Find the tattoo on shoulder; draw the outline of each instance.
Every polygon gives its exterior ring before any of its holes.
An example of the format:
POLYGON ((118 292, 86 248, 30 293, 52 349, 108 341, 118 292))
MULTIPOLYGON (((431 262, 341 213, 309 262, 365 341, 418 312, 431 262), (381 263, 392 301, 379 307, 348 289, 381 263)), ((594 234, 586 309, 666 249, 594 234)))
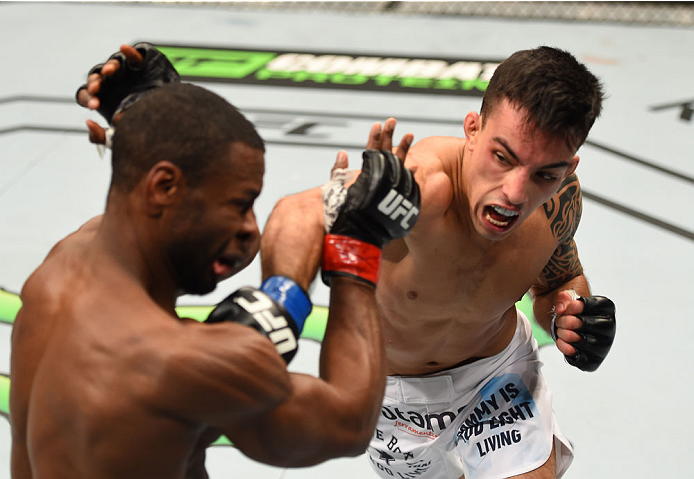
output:
POLYGON ((550 223, 551 230, 554 237, 562 243, 573 237, 579 224, 582 212, 582 197, 579 183, 576 174, 572 174, 565 179, 561 185, 556 195, 543 205, 546 216, 550 223))
POLYGON ((578 256, 577 248, 574 240, 571 236, 569 239, 563 242, 557 247, 549 261, 545 266, 541 274, 541 278, 546 282, 545 286, 549 289, 554 289, 569 281, 583 272, 578 256))

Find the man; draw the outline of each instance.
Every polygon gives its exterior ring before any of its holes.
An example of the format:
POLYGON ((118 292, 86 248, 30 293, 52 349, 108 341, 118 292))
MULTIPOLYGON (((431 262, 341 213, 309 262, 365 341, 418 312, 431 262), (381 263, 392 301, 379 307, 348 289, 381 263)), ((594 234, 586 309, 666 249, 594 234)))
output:
MULTIPOLYGON (((589 372, 596 369, 608 353, 615 333, 614 305, 606 298, 591 295, 573 239, 581 214, 580 186, 575 171, 580 159, 575 155, 600 112, 603 95, 599 81, 566 51, 545 47, 515 53, 498 67, 485 94, 481 111, 468 113, 464 121, 465 138, 435 137, 422 139, 407 152, 405 166, 414 172, 423 200, 417 224, 408 236, 385 246, 376 295, 385 339, 388 378, 381 415, 368 450, 373 467, 383 477, 436 479, 443 478, 550 478, 563 476, 573 457, 572 448, 561 432, 552 411, 550 393, 540 371, 541 364, 527 318, 515 308, 515 302, 530 290, 536 320, 556 338, 557 346, 571 364, 589 372)), ((282 205, 316 203, 323 191, 329 199, 341 196, 346 174, 340 171, 328 185, 283 199, 282 205)), ((389 119, 382 128, 378 123, 372 128, 366 148, 391 150, 395 120, 389 119)), ((266 225, 288 238, 298 235, 290 217, 273 216, 266 225)), ((273 254, 277 243, 263 243, 262 254, 273 254)), ((401 152, 413 139, 408 133, 397 148, 401 152)), ((97 142, 102 135, 95 128, 92 138, 97 142)))
POLYGON ((325 246, 323 254, 331 259, 332 279, 330 320, 321 354, 321 378, 287 372, 286 363, 296 351, 297 337, 312 306, 305 292, 317 271, 323 250, 322 207, 305 204, 290 212, 279 206, 274 214, 291 214, 293 223, 302 225, 302 241, 282 238, 270 227, 266 237, 279 243, 262 260, 264 282, 261 288, 241 288, 218 305, 205 323, 177 317, 174 307, 179 293, 207 294, 218 282, 244 268, 257 253, 260 241, 253 205, 263 186, 264 146, 253 125, 221 97, 194 85, 175 83, 160 87, 131 106, 121 117, 113 138, 112 175, 105 212, 57 244, 22 288, 23 305, 15 321, 12 338, 11 378, 12 474, 13 478, 205 478, 205 449, 223 433, 247 456, 278 466, 306 466, 337 456, 362 454, 367 445, 378 415, 384 384, 384 355, 372 284, 367 280, 378 272, 378 264, 364 264, 360 256, 340 257, 335 247, 366 249, 377 255, 388 240, 405 235, 411 225, 372 221, 376 205, 392 189, 417 203, 418 189, 400 160, 391 155, 367 155, 354 194, 371 196, 374 201, 356 202, 351 192, 336 218, 337 247, 325 246))
MULTIPOLYGON (((380 477, 420 478, 551 478, 563 476, 573 457, 572 448, 561 432, 552 411, 550 393, 541 374, 537 348, 528 321, 514 305, 529 290, 533 298, 535 318, 555 336, 557 346, 571 364, 589 372, 596 369, 608 353, 615 333, 614 305, 607 298, 591 296, 573 238, 581 215, 581 192, 575 171, 579 161, 576 153, 601 110, 603 94, 599 81, 567 52, 547 47, 515 53, 498 67, 485 94, 480 114, 471 111, 464 120, 465 139, 446 137, 424 138, 408 151, 405 166, 414 171, 422 196, 422 212, 411 234, 386 246, 376 294, 386 343, 388 381, 381 415, 369 448, 371 462, 380 477)), ((396 121, 389 119, 382 130, 377 123, 371 131, 367 148, 390 149, 396 121)), ((270 226, 289 232, 293 225, 276 216, 270 226)), ((317 189, 294 196, 294 202, 321 194, 317 189)), ((272 244, 264 245, 263 254, 271 252, 272 244)), ((340 189, 342 180, 327 187, 340 189)))

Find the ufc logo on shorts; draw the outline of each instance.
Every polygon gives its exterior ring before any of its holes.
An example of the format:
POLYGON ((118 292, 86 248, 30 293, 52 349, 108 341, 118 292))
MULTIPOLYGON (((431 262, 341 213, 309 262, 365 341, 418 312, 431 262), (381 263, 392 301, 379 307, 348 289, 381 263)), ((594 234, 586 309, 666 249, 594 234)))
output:
POLYGON ((235 302, 252 316, 268 335, 271 341, 275 344, 277 352, 281 354, 294 350, 297 346, 296 340, 293 333, 290 328, 285 317, 281 315, 277 316, 272 312, 274 305, 271 299, 264 294, 258 291, 252 291, 251 294, 256 301, 249 301, 245 298, 239 297, 234 299, 235 302))
POLYGON ((379 203, 378 208, 379 211, 387 216, 392 220, 397 220, 398 216, 403 216, 400 222, 400 224, 403 229, 407 229, 410 227, 409 222, 413 216, 415 216, 419 213, 419 209, 413 205, 409 200, 404 198, 403 195, 398 193, 395 189, 391 189, 384 199, 379 203))

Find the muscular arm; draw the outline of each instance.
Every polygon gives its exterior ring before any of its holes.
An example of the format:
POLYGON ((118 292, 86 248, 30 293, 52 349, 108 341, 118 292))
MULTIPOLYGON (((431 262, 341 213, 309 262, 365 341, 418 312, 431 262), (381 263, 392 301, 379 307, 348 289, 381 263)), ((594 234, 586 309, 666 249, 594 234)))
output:
POLYGON ((533 298, 533 310, 536 320, 549 333, 552 308, 556 302, 558 293, 565 290, 574 289, 581 297, 591 294, 579 260, 577 247, 573 237, 580 221, 582 209, 581 191, 577 176, 573 174, 566 178, 556 195, 543 206, 552 234, 558 241, 558 245, 549 261, 546 265, 530 291, 533 298))
POLYGON ((272 410, 241 422, 232 423, 222 429, 242 452, 259 461, 282 467, 300 467, 312 465, 336 457, 363 453, 373 432, 380 409, 385 382, 384 351, 376 310, 373 288, 361 282, 348 278, 335 277, 332 282, 330 315, 320 357, 320 378, 297 374, 291 374, 292 393, 288 400, 272 410))
POLYGON ((133 389, 142 388, 143 401, 166 415, 171 415, 187 422, 216 426, 244 418, 276 406, 289 396, 291 389, 290 379, 284 361, 277 353, 272 342, 249 327, 231 322, 204 324, 189 320, 174 325, 171 330, 150 334, 144 354, 132 354, 132 369, 139 372, 137 380, 130 381, 133 389))
POLYGON ((320 188, 315 188, 307 191, 283 198, 276 204, 269 218, 262 235, 260 248, 262 275, 263 279, 273 275, 281 275, 290 277, 306 291, 318 272, 322 251, 322 240, 324 235, 323 216, 323 206, 320 188), (295 253, 301 250, 301 254, 295 253))
MULTIPOLYGON (((278 407, 240 421, 229 422, 222 429, 241 451, 259 461, 283 467, 298 467, 312 465, 334 457, 359 454, 364 451, 376 424, 385 384, 384 351, 376 307, 373 287, 348 277, 335 277, 332 281, 328 324, 321 351, 319 378, 301 374, 290 374, 291 396, 278 407)), ((278 257, 285 246, 303 244, 302 249, 307 250, 306 241, 314 245, 312 238, 323 235, 323 208, 320 189, 317 188, 282 199, 275 208, 265 228, 261 245, 261 260, 264 276, 292 271, 298 283, 306 288, 316 274, 322 249, 309 247, 308 256, 310 260, 302 264, 291 264, 298 259, 278 257)))

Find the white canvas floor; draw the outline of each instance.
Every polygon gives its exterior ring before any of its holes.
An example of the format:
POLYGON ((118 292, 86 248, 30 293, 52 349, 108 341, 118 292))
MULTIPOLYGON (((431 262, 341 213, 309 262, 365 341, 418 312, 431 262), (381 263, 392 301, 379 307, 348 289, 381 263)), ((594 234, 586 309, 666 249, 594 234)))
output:
MULTIPOLYGON (((586 192, 583 219, 577 236, 582 262, 594 292, 611 297, 618 306, 618 336, 610 356, 598 372, 588 375, 566 365, 554 347, 543 348, 544 372, 554 392, 556 413, 565 433, 575 445, 576 457, 566 479, 679 478, 692 477, 689 455, 694 447, 690 401, 694 393, 689 338, 694 337, 689 296, 694 288, 694 214, 694 121, 683 106, 659 109, 653 107, 694 101, 694 33, 693 29, 579 23, 320 13, 265 13, 215 8, 76 3, 0 3, 0 244, 0 287, 15 293, 57 240, 103 209, 110 166, 87 141, 84 120, 98 118, 70 101, 89 68, 123 44, 144 40, 153 43, 258 49, 289 49, 404 56, 503 59, 517 50, 548 44, 570 50, 603 80, 609 96, 604 111, 580 153, 579 177, 586 192)), ((278 197, 320 184, 326 179, 338 148, 346 147, 355 162, 372 122, 394 116, 401 119, 399 132, 412 131, 417 138, 433 135, 462 135, 462 120, 468 111, 479 108, 479 98, 439 95, 200 83, 228 98, 257 123, 267 143, 265 188, 255 209, 262 223, 278 197), (314 121, 310 135, 297 139, 290 126, 314 121)), ((313 468, 286 470, 255 464, 230 447, 211 448, 208 461, 211 478, 336 478, 375 477, 365 457, 333 460, 313 468)), ((220 286, 216 292, 204 298, 183 297, 181 304, 212 304, 240 285, 260 283, 258 262, 220 286)), ((315 373, 318 344, 305 341, 292 369, 315 373)), ((9 424, 0 417, 0 479, 9 478, 9 424)), ((9 373, 10 325, 0 323, 0 373, 9 373)), ((315 304, 327 304, 327 289, 317 284, 312 294, 315 304)))

